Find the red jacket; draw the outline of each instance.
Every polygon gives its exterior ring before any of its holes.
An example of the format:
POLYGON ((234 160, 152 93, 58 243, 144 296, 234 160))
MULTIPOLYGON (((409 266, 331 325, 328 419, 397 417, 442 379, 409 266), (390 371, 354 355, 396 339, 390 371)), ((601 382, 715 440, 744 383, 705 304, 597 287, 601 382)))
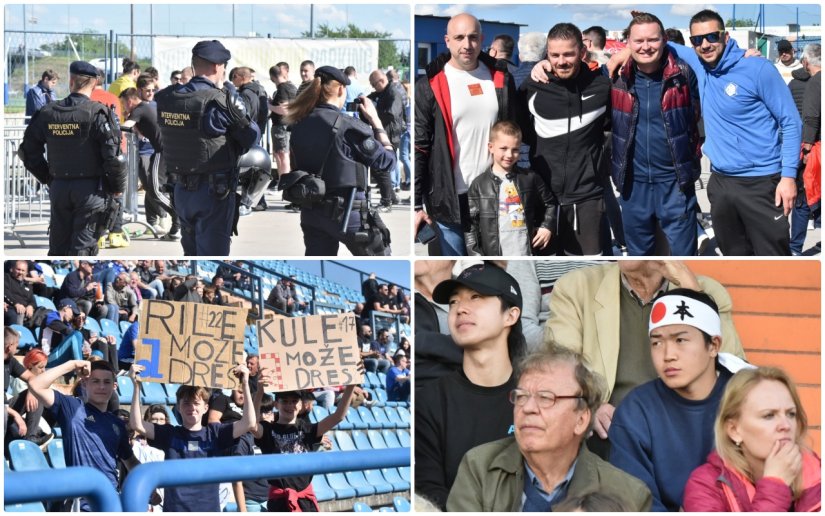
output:
POLYGON ((686 485, 683 502, 684 510, 690 512, 818 512, 821 507, 821 460, 814 452, 803 452, 803 492, 799 499, 794 501, 791 489, 779 479, 774 477, 764 477, 753 485, 740 474, 727 467, 716 452, 712 450, 706 463, 693 471, 686 485))

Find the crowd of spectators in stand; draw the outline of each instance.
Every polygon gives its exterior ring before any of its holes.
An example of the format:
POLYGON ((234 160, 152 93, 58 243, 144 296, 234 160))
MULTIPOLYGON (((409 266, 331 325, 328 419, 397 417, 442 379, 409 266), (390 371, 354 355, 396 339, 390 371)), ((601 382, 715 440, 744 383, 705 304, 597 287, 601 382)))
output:
MULTIPOLYGON (((243 387, 227 392, 183 385, 177 390, 175 406, 151 405, 144 413, 139 404, 141 366, 134 363, 140 301, 148 298, 224 305, 238 300, 223 289, 252 287, 252 276, 227 265, 219 266, 209 285, 194 274, 178 274, 178 270, 189 270, 188 263, 146 260, 99 262, 80 260, 70 264, 57 261, 35 263, 23 260, 6 262, 5 288, 4 371, 7 458, 9 442, 24 438, 46 449, 57 426, 62 430, 67 466, 87 465, 101 470, 118 489, 129 469, 142 462, 225 455, 250 455, 264 453, 296 453, 332 448, 332 441, 324 435, 345 418, 349 405, 373 407, 378 401, 371 390, 353 385, 280 393, 276 397, 264 393, 263 387, 271 383, 268 370, 259 368, 259 355, 248 351, 245 364, 234 369, 243 387), (117 375, 128 374, 135 383, 131 411, 120 409, 117 375), (102 327, 107 320, 119 326, 118 338, 91 330, 86 318, 95 318, 102 327), (16 358, 24 328, 38 337, 21 361, 16 358), (315 402, 329 411, 330 415, 313 423, 309 417, 315 402), (173 444, 181 439, 205 443, 196 449, 180 450, 173 444), (95 424, 81 431, 77 429, 78 413, 96 419, 95 424), (67 274, 55 283, 54 267, 67 274)), ((236 502, 249 510, 292 510, 292 499, 304 510, 318 510, 308 476, 278 480, 238 482, 232 486, 236 502)), ((217 485, 157 490, 149 504, 156 510, 219 511, 217 485)), ((369 343, 382 347, 387 363, 387 396, 390 401, 409 401, 410 387, 407 359, 411 350, 406 337, 394 346, 395 356, 388 352, 389 331, 382 327, 379 341, 369 343)), ((286 308, 302 305, 291 278, 284 278, 276 287, 286 308)), ((86 500, 79 500, 80 508, 88 508, 86 500)), ((56 504, 50 510, 65 508, 56 504)))

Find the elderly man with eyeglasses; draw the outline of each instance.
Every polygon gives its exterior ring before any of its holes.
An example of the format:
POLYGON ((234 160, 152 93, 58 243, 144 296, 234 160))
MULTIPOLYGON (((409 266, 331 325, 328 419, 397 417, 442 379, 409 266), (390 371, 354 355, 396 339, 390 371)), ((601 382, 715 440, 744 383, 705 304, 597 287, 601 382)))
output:
POLYGON ((515 435, 474 448, 464 456, 447 502, 447 511, 498 512, 548 512, 564 501, 593 491, 603 493, 617 500, 629 511, 644 512, 650 509, 652 501, 649 489, 639 480, 607 463, 588 450, 582 443, 592 428, 593 417, 606 392, 605 380, 588 366, 581 355, 566 348, 555 347, 525 356, 517 365, 517 387, 508 394, 513 407, 515 435))

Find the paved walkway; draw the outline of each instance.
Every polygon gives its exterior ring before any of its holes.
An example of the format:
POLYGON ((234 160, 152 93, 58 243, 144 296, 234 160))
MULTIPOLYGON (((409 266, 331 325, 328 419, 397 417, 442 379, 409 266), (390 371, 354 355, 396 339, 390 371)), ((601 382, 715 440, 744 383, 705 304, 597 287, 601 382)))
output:
MULTIPOLYGON (((232 239, 231 256, 303 256, 305 250, 299 221, 300 214, 284 209, 286 203, 282 201, 280 192, 267 192, 266 196, 269 207, 268 211, 254 213, 239 220, 239 235, 232 239)), ((411 254, 411 240, 409 228, 412 224, 409 200, 411 192, 403 191, 397 193, 403 204, 395 205, 391 213, 382 213, 381 216, 391 231, 393 256, 405 257, 411 254)), ((150 233, 133 239, 129 247, 101 250, 99 256, 141 256, 164 257, 184 256, 180 242, 163 241, 156 239, 150 233)), ((16 238, 9 233, 3 234, 6 256, 46 256, 48 248, 47 224, 16 228, 16 233, 25 241, 26 247, 22 247, 16 238)), ((352 256, 345 246, 341 245, 338 256, 352 256)), ((373 189, 373 199, 378 197, 377 189, 373 189)), ((142 226, 132 224, 131 228, 138 229, 142 226)), ((143 199, 138 203, 142 210, 143 199)))

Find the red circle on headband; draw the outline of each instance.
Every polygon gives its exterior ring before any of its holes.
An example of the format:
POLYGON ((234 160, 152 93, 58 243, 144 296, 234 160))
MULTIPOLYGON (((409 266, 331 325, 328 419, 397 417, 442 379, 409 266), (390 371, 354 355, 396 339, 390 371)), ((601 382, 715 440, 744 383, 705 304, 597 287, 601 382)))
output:
POLYGON ((657 302, 654 306, 651 312, 651 322, 655 324, 662 320, 666 316, 667 310, 665 303, 661 302, 657 302))

